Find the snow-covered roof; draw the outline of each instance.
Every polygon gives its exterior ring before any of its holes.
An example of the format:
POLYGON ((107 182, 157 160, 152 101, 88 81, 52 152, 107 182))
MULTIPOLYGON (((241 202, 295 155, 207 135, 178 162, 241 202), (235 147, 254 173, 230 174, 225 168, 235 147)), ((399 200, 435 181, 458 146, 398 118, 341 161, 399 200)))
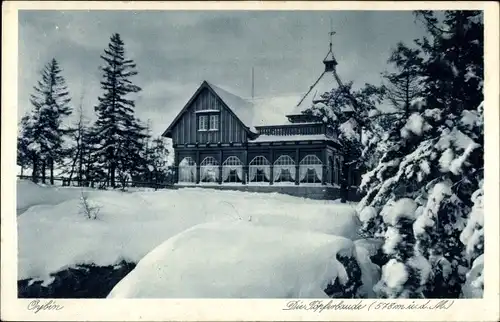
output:
POLYGON ((255 126, 279 124, 285 124, 289 123, 286 116, 292 112, 301 98, 301 94, 296 94, 278 95, 274 96, 254 98, 252 101, 254 105, 255 111, 254 124, 255 126))
POLYGON ((220 87, 209 82, 207 82, 209 85, 224 102, 233 112, 246 126, 251 127, 253 126, 254 109, 252 103, 240 97, 225 90, 220 87))
POLYGON ((297 104, 300 99, 300 94, 296 94, 278 95, 266 97, 250 98, 245 98, 238 96, 219 86, 209 82, 206 82, 245 125, 251 128, 254 126, 274 124, 286 124, 287 120, 285 116, 291 112, 297 104))
POLYGON ((289 135, 285 136, 273 135, 261 135, 255 139, 253 140, 249 140, 249 142, 257 143, 264 142, 274 142, 297 141, 314 141, 325 140, 337 142, 334 138, 329 137, 324 134, 320 134, 318 135, 289 135))

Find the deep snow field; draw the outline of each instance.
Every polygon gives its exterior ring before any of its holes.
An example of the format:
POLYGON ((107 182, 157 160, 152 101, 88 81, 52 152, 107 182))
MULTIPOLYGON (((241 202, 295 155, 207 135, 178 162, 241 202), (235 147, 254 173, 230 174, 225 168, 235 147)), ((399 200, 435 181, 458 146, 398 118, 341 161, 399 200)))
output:
POLYGON ((194 188, 158 190, 136 189, 127 192, 44 186, 21 180, 17 186, 18 232, 18 280, 30 279, 42 280, 46 286, 54 280, 51 274, 81 264, 94 264, 98 266, 114 265, 122 261, 138 263, 137 267, 115 286, 109 298, 165 297, 248 298, 326 298, 325 288, 335 283, 347 285, 349 272, 339 260, 339 256, 351 258, 357 262, 361 271, 362 286, 357 291, 362 296, 373 296, 372 286, 379 278, 379 268, 369 260, 377 248, 372 241, 358 239, 357 232, 360 223, 356 215, 355 204, 343 204, 333 201, 319 201, 273 193, 255 193, 194 188), (99 209, 96 219, 89 219, 82 212, 82 190, 92 205, 99 209))

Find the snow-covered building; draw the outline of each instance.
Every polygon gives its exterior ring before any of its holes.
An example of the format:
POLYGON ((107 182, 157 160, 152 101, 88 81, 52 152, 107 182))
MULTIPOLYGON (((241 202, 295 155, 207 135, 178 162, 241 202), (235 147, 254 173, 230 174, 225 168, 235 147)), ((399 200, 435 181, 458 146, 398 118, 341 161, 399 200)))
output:
MULTIPOLYGON (((254 191, 279 191, 287 193, 317 197, 324 196, 326 191, 328 197, 338 197, 341 172, 340 167, 343 157, 340 151, 340 144, 333 129, 319 118, 302 112, 316 103, 323 101, 322 95, 336 87, 339 81, 335 70, 337 65, 330 42, 330 50, 323 61, 324 70, 304 95, 297 97, 262 99, 245 99, 207 81, 203 82, 162 135, 171 138, 174 150, 174 167, 176 171, 176 182, 180 185, 215 185, 254 191), (271 119, 275 116, 276 104, 288 104, 290 113, 282 116, 282 121, 278 124, 273 124, 271 119), (309 189, 297 189, 306 185, 309 189)), ((356 188, 359 183, 359 175, 351 171, 346 174, 349 187, 356 188)), ((352 112, 349 106, 345 112, 352 112)))

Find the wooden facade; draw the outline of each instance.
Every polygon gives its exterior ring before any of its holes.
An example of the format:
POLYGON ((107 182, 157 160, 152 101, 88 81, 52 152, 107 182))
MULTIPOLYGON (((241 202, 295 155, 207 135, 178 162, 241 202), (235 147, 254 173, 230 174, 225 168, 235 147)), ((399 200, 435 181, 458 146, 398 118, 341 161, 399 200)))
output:
POLYGON ((171 130, 171 137, 175 145, 197 144, 223 143, 238 142, 242 143, 247 141, 247 130, 243 124, 226 105, 214 92, 207 84, 200 89, 177 120, 175 125, 171 130), (218 115, 220 124, 218 129, 210 129, 202 131, 198 130, 198 125, 199 117, 212 115, 218 115))
MULTIPOLYGON (((325 124, 307 115, 307 121, 299 116, 290 119, 300 123, 251 127, 251 124, 245 124, 233 111, 231 106, 220 97, 221 89, 214 90, 211 84, 204 82, 167 129, 163 135, 172 139, 174 150, 174 167, 178 184, 199 184, 203 183, 220 184, 228 183, 246 185, 258 184, 263 185, 297 185, 312 184, 320 186, 338 186, 340 182, 342 157, 339 153, 339 144, 334 136, 334 131, 325 124), (210 124, 206 125, 206 120, 210 120, 210 124), (200 117, 206 116, 201 122, 200 117)), ((232 101, 233 105, 239 101, 232 101)), ((353 181, 350 185, 358 183, 353 181)))

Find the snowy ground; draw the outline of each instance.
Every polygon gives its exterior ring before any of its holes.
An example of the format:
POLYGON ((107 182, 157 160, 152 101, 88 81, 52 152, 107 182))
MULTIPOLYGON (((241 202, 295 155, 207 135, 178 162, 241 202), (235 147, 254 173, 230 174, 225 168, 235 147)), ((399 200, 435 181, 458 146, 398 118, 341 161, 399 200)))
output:
POLYGON ((50 283, 50 273, 78 264, 112 265, 122 260, 139 262, 137 268, 115 287, 112 297, 158 296, 163 297, 239 296, 244 297, 318 297, 326 285, 337 277, 342 278, 345 274, 335 256, 339 251, 357 258, 362 270, 367 293, 372 292, 370 287, 377 275, 368 257, 370 243, 356 241, 359 221, 355 214, 355 205, 346 205, 333 202, 304 199, 275 193, 269 194, 194 188, 152 191, 141 190, 128 192, 89 190, 85 192, 90 202, 100 210, 95 221, 87 218, 81 213, 80 188, 42 187, 27 181, 18 181, 18 211, 18 222, 19 256, 18 279, 33 278, 42 279, 50 283), (154 285, 169 285, 155 290, 154 285), (179 289, 175 283, 182 283, 184 289, 179 289), (162 268, 151 274, 152 267, 162 268), (145 286, 146 280, 150 281, 152 288, 145 286))

